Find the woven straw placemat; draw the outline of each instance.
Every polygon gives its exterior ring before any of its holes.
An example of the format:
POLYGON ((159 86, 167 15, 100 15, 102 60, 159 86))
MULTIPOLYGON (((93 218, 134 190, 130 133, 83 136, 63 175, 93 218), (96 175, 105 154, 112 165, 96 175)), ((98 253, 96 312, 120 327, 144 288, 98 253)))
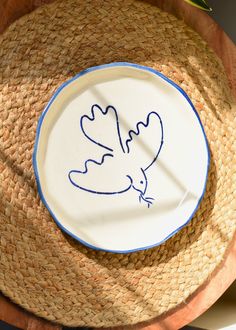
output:
POLYGON ((0 288, 4 294, 26 309, 44 318, 71 326, 111 326, 136 323, 156 317, 183 303, 202 283, 208 279, 220 263, 236 229, 235 211, 235 185, 233 181, 234 163, 233 143, 235 138, 234 107, 222 65, 213 53, 196 33, 176 18, 143 1, 63 0, 42 7, 14 23, 0 38, 0 224, 0 288), (32 165, 32 157, 37 121, 49 99, 59 85, 85 68, 113 61, 135 62, 155 68, 176 82, 188 93, 200 116, 207 135, 211 151, 211 164, 205 196, 196 215, 189 225, 162 245, 148 250, 124 255, 93 251, 70 238, 59 229, 40 200, 37 190, 32 165))

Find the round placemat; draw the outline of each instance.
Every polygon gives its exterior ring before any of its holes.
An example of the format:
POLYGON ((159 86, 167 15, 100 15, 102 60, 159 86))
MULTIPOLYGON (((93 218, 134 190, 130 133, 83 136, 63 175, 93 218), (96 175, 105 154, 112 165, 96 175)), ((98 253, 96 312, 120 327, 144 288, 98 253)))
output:
POLYGON ((163 314, 181 304, 207 280, 222 260, 236 228, 235 209, 234 155, 233 144, 235 137, 235 110, 222 65, 213 53, 196 33, 176 18, 143 1, 63 0, 42 7, 14 23, 0 38, 0 234, 0 288, 4 294, 26 309, 44 318, 70 326, 112 326, 138 323, 163 314), (115 254, 97 251, 87 248, 66 235, 58 228, 39 198, 32 166, 32 155, 38 118, 55 90, 64 82, 85 68, 115 61, 135 62, 158 70, 177 83, 188 93, 198 112, 205 129, 211 152, 211 164, 205 196, 193 220, 177 234, 160 246, 144 251, 127 254, 115 254))

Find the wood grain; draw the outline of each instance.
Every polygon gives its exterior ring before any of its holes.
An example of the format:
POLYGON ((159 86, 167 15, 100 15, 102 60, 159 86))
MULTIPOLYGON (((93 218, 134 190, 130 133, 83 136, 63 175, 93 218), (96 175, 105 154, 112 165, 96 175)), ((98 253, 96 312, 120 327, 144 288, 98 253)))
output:
POLYGON ((13 303, 8 299, 2 295, 0 295, 0 320, 4 321, 21 329, 34 330, 60 330, 62 327, 58 325, 55 325, 49 322, 39 318, 25 311, 20 307, 13 303))
POLYGON ((13 22, 20 17, 30 12, 36 8, 46 3, 52 2, 52 0, 1 0, 0 3, 0 33, 1 33, 13 22))
MULTIPOLYGON (((172 330, 179 329, 193 320, 200 315, 214 303, 225 291, 236 278, 236 235, 220 268, 216 270, 209 281, 199 288, 197 292, 183 305, 163 316, 145 324, 141 324, 131 327, 125 328, 152 330, 172 330)), ((152 3, 182 19, 190 26, 197 31, 221 59, 225 68, 234 96, 236 96, 236 49, 233 43, 219 26, 204 12, 187 4, 181 0, 142 0, 152 3)), ((16 326, 22 329, 35 330, 58 330, 63 327, 53 324, 37 317, 25 311, 11 302, 1 294, 0 296, 0 319, 8 323, 16 326)), ((25 14, 46 3, 52 2, 52 0, 1 0, 0 5, 0 33, 4 31, 13 21, 25 14)))

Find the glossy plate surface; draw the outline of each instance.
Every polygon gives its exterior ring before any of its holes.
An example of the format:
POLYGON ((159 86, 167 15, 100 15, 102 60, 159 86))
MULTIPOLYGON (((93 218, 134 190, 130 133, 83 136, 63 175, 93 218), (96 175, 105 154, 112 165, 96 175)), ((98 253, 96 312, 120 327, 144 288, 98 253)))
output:
POLYGON ((59 226, 77 240, 91 248, 123 253, 135 251, 159 245, 187 224, 194 214, 204 194, 210 160, 206 137, 198 115, 186 93, 179 87, 160 73, 150 68, 128 63, 113 63, 87 69, 60 87, 49 102, 40 119, 37 130, 33 161, 40 197, 59 226))

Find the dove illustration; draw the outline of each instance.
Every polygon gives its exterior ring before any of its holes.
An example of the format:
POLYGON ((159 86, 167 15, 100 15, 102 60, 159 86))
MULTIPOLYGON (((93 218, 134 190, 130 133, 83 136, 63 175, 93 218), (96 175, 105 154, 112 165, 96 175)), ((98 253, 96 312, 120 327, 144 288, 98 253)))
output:
POLYGON ((120 122, 117 111, 114 106, 109 105, 103 110, 97 103, 91 106, 91 115, 83 115, 80 120, 80 128, 85 138, 89 140, 101 155, 100 159, 87 159, 84 163, 84 168, 81 170, 73 169, 68 172, 69 181, 77 188, 90 193, 108 195, 114 195, 124 193, 131 189, 137 190, 139 202, 145 202, 149 208, 153 203, 154 198, 145 196, 148 186, 147 170, 154 164, 159 155, 163 145, 163 126, 161 118, 157 112, 151 111, 147 116, 144 121, 139 121, 134 130, 129 130, 127 139, 124 143, 120 131, 120 122), (153 148, 149 150, 146 144, 151 137, 153 148))

